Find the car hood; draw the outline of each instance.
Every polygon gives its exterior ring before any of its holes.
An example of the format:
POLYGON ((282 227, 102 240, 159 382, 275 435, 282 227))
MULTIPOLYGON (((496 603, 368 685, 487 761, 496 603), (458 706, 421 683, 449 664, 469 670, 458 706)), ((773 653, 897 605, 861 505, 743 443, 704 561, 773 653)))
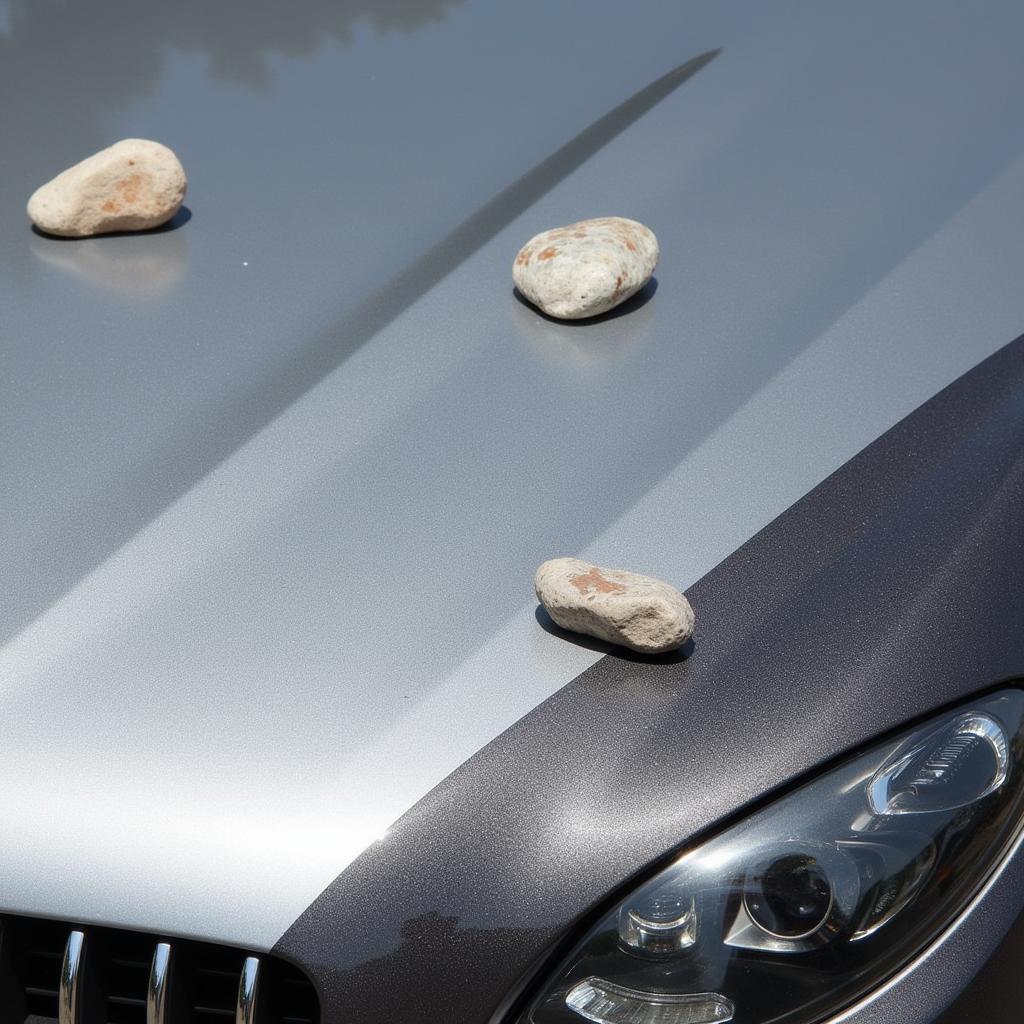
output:
POLYGON ((725 11, 719 4, 653 5, 640 18, 604 2, 498 5, 462 0, 158 7, 14 1, 0 5, 0 76, 5 88, 0 297, 3 319, 0 663, 3 909, 215 939, 267 950, 332 879, 451 771, 605 654, 606 645, 567 642, 539 625, 530 580, 539 561, 568 553, 651 572, 687 587, 900 418, 1020 331, 1020 264, 1019 9, 993 6, 983 19, 955 4, 827 10, 811 3, 725 11), (548 226, 610 213, 639 218, 660 235, 658 280, 619 314, 591 324, 556 324, 526 307, 511 291, 510 263, 521 242, 548 226), (143 236, 64 241, 31 232, 22 200, 57 171, 120 137, 154 137, 176 149, 191 178, 186 210, 168 229, 143 236))

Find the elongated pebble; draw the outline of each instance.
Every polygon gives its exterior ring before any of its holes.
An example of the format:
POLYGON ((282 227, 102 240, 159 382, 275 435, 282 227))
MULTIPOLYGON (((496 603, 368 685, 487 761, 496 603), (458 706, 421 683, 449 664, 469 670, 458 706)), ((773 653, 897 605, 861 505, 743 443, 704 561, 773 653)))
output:
POLYGON ((58 236, 81 237, 119 231, 136 231, 154 228, 170 220, 179 211, 185 196, 187 183, 184 169, 173 151, 158 142, 140 139, 126 139, 98 152, 69 168, 36 190, 29 200, 27 210, 30 219, 41 231, 58 236))
POLYGON ((544 562, 537 570, 534 583, 537 597, 555 623, 565 629, 599 638, 644 653, 660 653, 676 649, 686 642, 692 634, 695 620, 692 608, 684 595, 669 584, 656 578, 624 570, 602 568, 574 558, 561 557, 544 562))

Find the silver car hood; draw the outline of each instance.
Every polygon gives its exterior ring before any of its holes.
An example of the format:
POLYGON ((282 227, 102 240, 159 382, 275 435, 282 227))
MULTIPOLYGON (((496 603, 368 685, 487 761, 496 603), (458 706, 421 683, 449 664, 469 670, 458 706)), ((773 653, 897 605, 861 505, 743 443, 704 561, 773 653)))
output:
POLYGON ((639 12, 600 0, 502 5, 477 0, 155 6, 0 0, 4 202, 0 211, 1 580, 0 909, 269 947, 320 891, 444 776, 608 650, 551 636, 536 622, 531 573, 544 558, 565 554, 646 570, 686 587, 893 423, 1018 333, 1024 323, 1019 5, 990 5, 984 18, 960 5, 651 5, 639 12), (36 185, 92 151, 128 135, 158 138, 178 151, 190 175, 189 218, 148 236, 61 241, 30 232, 22 205, 36 185), (588 325, 555 324, 523 306, 511 292, 510 261, 524 239, 549 226, 610 213, 648 222, 662 241, 657 285, 619 315, 588 325))

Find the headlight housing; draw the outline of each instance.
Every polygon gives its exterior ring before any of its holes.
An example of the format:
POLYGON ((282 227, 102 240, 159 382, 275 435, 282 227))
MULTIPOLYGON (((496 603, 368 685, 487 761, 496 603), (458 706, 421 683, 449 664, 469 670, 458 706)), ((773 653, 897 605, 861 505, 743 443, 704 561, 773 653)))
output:
POLYGON ((808 1024, 836 1012, 889 977, 947 927, 984 882, 1018 834, 1024 809, 1024 692, 1009 688, 944 714, 872 747, 683 854, 603 916, 574 949, 527 1011, 522 1024, 709 1024, 733 1020, 740 1024, 808 1024))

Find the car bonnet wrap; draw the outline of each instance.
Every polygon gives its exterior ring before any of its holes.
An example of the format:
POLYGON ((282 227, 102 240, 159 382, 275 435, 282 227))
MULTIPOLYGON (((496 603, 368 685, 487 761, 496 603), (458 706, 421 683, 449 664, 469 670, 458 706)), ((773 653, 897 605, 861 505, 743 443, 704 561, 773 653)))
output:
MULTIPOLYGON (((394 823, 490 743, 603 659, 608 645, 570 642, 539 624, 530 582, 540 561, 563 554, 651 573, 687 589, 866 446, 1019 333, 1024 322, 1019 4, 992 2, 983 17, 959 2, 743 5, 654 3, 638 18, 610 0, 325 2, 187 4, 187 16, 163 4, 0 1, 4 193, 25 197, 62 168, 120 137, 154 137, 176 149, 189 173, 188 218, 150 235, 64 241, 31 232, 21 200, 0 204, 0 535, 0 694, 0 910, 269 949, 350 864, 355 878, 395 840, 394 823), (560 324, 540 316, 513 295, 510 264, 521 244, 541 229, 606 213, 636 217, 657 231, 663 255, 653 284, 628 306, 594 324, 560 324)), ((592 874, 588 894, 550 914, 553 930, 641 854, 598 866, 597 849, 565 870, 592 874)), ((701 794, 692 816, 749 796, 750 776, 701 794)), ((710 641, 709 604, 698 590, 695 664, 710 641)), ((757 768, 765 785, 800 767, 782 756, 757 768)), ((828 756, 828 728, 800 756, 828 756)), ((700 758, 724 757, 707 731, 700 758)), ((790 704, 775 690, 769 716, 790 704)))
MULTIPOLYGON (((325 1008, 351 1024, 380 1020, 488 1022, 581 920, 674 849, 829 759, 914 718, 1024 674, 1024 514, 1024 339, 1019 339, 973 370, 871 445, 695 584, 690 591, 701 629, 679 655, 648 659, 617 651, 604 657, 458 769, 336 880, 283 937, 276 951, 302 964, 318 982, 325 1008)), ((1009 892, 972 937, 969 958, 961 951, 931 977, 908 1020, 926 1020, 956 993, 960 974, 985 960, 1024 905, 1024 867, 1017 863, 1009 892)))

